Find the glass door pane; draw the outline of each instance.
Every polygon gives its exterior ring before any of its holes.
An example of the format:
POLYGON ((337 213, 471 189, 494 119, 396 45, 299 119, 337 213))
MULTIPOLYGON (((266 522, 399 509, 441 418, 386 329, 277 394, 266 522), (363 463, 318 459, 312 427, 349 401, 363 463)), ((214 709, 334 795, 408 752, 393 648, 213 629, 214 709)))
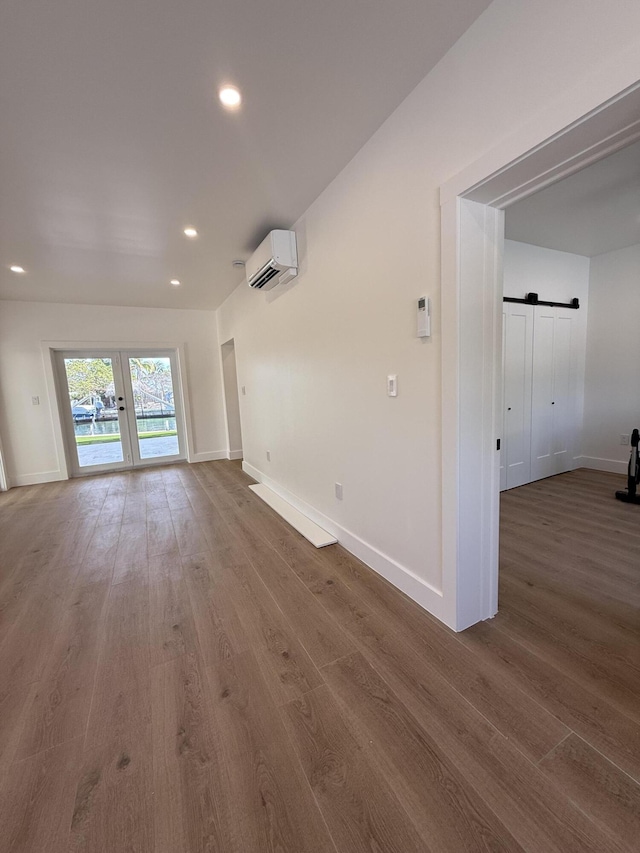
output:
POLYGON ((167 356, 159 357, 128 357, 135 416, 135 438, 140 459, 144 460, 179 456, 180 452, 179 439, 176 420, 176 406, 171 358, 167 356))
POLYGON ((183 419, 180 406, 179 377, 175 355, 172 350, 115 352, 78 351, 58 352, 57 359, 63 419, 69 453, 69 467, 73 474, 87 473, 128 468, 160 462, 171 462, 184 458, 183 419))
POLYGON ((84 468, 124 463, 125 457, 121 432, 119 404, 114 375, 114 363, 111 357, 64 357, 63 361, 67 384, 78 468, 84 468))

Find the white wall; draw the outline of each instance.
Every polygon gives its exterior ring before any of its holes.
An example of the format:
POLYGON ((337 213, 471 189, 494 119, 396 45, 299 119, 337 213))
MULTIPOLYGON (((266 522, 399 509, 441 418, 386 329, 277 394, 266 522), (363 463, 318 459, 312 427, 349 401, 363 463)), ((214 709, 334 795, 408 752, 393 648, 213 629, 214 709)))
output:
POLYGON ((634 2, 496 0, 384 125, 295 225, 302 262, 301 274, 293 284, 264 295, 240 286, 218 311, 219 339, 235 338, 240 383, 248 388, 241 401, 245 458, 254 471, 316 511, 342 540, 433 611, 430 594, 441 589, 441 395, 457 393, 456 386, 441 388, 439 186, 553 105, 558 96, 582 85, 579 100, 556 110, 557 131, 640 76, 640 4, 634 2), (431 296, 434 314, 432 338, 423 342, 415 337, 415 300, 423 294, 431 296), (399 397, 390 400, 384 391, 387 373, 398 373, 399 397), (622 57, 635 52, 631 72, 622 77, 622 57), (333 495, 335 480, 344 484, 344 500, 338 502, 333 495), (598 86, 583 86, 589 75, 598 75, 598 86))
POLYGON ((173 343, 185 345, 188 390, 191 403, 190 421, 195 459, 219 458, 225 454, 226 443, 222 404, 219 357, 214 314, 206 311, 151 309, 2 301, 0 305, 0 431, 2 435, 4 456, 10 480, 13 485, 40 482, 60 478, 60 462, 55 441, 52 409, 49 401, 41 341, 86 341, 89 348, 94 341, 173 343), (40 398, 40 406, 32 406, 32 395, 40 398))
POLYGON ((640 427, 640 332, 638 325, 640 314, 640 244, 628 248, 593 257, 591 261, 590 284, 590 298, 585 393, 585 425, 583 441, 584 465, 621 473, 626 472, 629 456, 629 447, 620 446, 620 436, 640 427))
MULTIPOLYGON (((587 326, 590 263, 588 257, 550 249, 525 243, 505 239, 505 246, 503 270, 504 282, 504 296, 522 298, 529 292, 537 292, 540 300, 548 301, 569 302, 575 297, 579 298, 581 307, 577 311, 576 316, 583 320, 585 335, 587 326)), ((508 223, 509 212, 507 208, 506 217, 508 223)))

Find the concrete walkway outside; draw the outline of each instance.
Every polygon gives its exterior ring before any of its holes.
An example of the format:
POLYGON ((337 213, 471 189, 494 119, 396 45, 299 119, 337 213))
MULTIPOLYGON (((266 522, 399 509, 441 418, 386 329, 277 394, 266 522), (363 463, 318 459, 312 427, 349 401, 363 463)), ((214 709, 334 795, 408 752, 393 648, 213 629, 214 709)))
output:
MULTIPOLYGON (((123 461, 122 443, 118 441, 101 444, 81 445, 77 447, 79 462, 81 467, 119 462, 123 461)), ((140 440, 140 456, 145 459, 175 455, 179 452, 178 440, 177 436, 166 436, 168 437, 148 438, 140 440)))

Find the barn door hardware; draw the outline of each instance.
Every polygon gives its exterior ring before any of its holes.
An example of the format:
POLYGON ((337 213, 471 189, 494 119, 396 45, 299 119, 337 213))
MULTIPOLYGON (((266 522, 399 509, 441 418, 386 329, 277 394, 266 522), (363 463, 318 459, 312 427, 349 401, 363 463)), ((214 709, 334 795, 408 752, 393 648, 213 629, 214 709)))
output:
POLYGON ((558 307, 572 309, 579 309, 579 299, 577 298, 572 299, 570 303, 563 303, 551 301, 546 301, 540 300, 537 293, 532 292, 527 294, 524 298, 507 297, 503 297, 504 302, 546 306, 551 307, 558 307))

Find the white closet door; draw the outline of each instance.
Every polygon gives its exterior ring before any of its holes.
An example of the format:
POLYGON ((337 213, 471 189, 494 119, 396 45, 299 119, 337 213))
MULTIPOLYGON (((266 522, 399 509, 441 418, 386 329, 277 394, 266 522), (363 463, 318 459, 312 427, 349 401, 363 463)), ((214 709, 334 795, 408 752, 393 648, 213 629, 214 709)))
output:
POLYGON ((503 317, 503 442, 501 446, 501 489, 510 489, 529 482, 531 478, 531 409, 533 341, 533 310, 531 306, 505 302, 503 317))
POLYGON ((535 480, 550 476, 555 472, 553 466, 553 414, 552 407, 553 397, 555 312, 553 308, 537 307, 534 322, 532 411, 531 479, 535 480))
POLYGON ((531 457, 531 479, 536 480, 568 470, 572 467, 572 453, 574 424, 575 392, 572 365, 573 345, 572 324, 576 318, 566 309, 537 307, 534 324, 531 457))
POLYGON ((575 407, 575 396, 572 380, 572 336, 575 311, 569 314, 564 309, 556 309, 556 315, 554 335, 554 374, 552 407, 553 415, 553 438, 552 451, 554 462, 554 474, 570 470, 572 466, 572 451, 575 427, 573 414, 575 407))

